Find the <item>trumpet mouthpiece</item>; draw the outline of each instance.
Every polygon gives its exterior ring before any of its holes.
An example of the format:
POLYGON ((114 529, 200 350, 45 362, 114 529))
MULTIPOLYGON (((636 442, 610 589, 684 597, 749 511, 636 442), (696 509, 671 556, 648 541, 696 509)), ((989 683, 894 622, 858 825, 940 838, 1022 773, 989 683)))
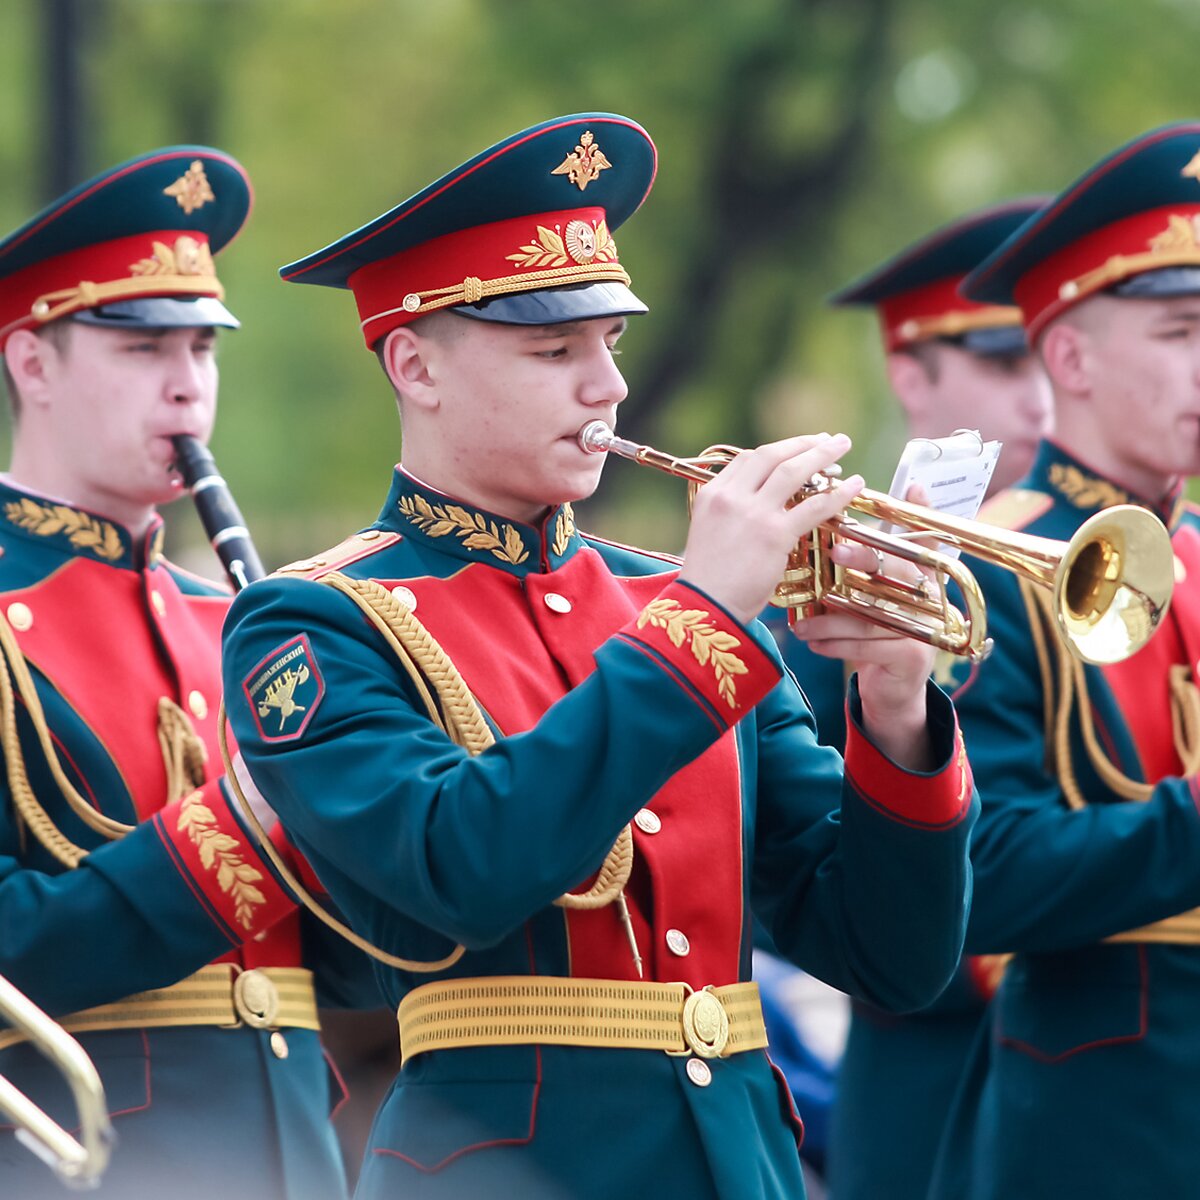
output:
POLYGON ((615 436, 613 430, 603 421, 598 419, 589 422, 582 427, 577 436, 578 443, 583 450, 589 453, 601 453, 607 450, 615 436))

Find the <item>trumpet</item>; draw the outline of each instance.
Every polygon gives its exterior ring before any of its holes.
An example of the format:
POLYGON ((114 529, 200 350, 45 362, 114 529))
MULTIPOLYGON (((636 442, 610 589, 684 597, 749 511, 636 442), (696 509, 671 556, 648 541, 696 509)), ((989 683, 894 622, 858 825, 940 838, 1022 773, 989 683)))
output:
MULTIPOLYGON (((971 661, 982 660, 991 650, 984 597, 973 573, 956 558, 911 539, 936 540, 1008 570, 1052 592, 1052 606, 1059 633, 1076 657, 1093 664, 1115 663, 1131 656, 1149 640, 1167 612, 1174 584, 1174 555, 1166 528, 1150 511, 1134 505, 1115 505, 1088 518, 1068 542, 992 527, 864 488, 847 510, 902 528, 903 534, 885 533, 845 514, 821 524, 795 546, 771 603, 789 609, 789 620, 829 611, 845 612, 971 661), (838 541, 854 542, 911 562, 929 572, 916 582, 844 567, 832 561, 829 552, 838 541), (948 598, 951 581, 961 595, 961 610, 948 598)), ((688 480, 691 494, 740 452, 738 447, 716 445, 694 458, 681 458, 620 438, 602 421, 595 419, 582 427, 576 438, 584 451, 611 453, 688 480)), ((836 472, 818 473, 793 499, 792 504, 835 486, 836 472)))
POLYGON ((22 1034, 61 1071, 72 1091, 80 1119, 79 1139, 73 1137, 6 1078, 0 1075, 0 1109, 16 1126, 16 1138, 54 1169, 61 1182, 73 1188, 95 1187, 108 1163, 114 1137, 108 1115, 104 1089, 94 1064, 75 1038, 0 975, 0 1015, 22 1034))

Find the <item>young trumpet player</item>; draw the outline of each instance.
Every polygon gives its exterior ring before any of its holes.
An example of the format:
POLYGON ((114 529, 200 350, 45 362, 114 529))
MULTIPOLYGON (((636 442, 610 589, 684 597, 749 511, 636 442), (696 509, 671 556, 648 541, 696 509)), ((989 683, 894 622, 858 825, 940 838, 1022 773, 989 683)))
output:
POLYGON ((953 974, 970 883, 964 856, 975 804, 950 703, 928 680, 930 651, 847 617, 818 618, 863 664, 852 688, 846 762, 816 743, 811 715, 757 617, 799 536, 843 509, 862 485, 855 477, 789 508, 799 486, 848 450, 844 436, 801 436, 743 453, 699 492, 683 562, 592 538, 577 528, 571 505, 596 489, 605 458, 580 446, 579 431, 595 419, 613 426, 627 391, 615 358, 629 319, 646 311, 618 257, 614 234, 650 192, 657 156, 647 133, 627 117, 596 113, 557 118, 503 140, 355 232, 281 271, 287 281, 351 289, 366 345, 377 354, 401 409, 404 449, 379 518, 362 531, 240 594, 225 629, 225 698, 246 771, 355 928, 389 960, 377 973, 397 1013, 404 1065, 377 1118, 356 1195, 369 1200, 419 1191, 428 1197, 802 1197, 798 1121, 769 1061, 756 991, 748 979, 752 907, 787 955, 835 985, 901 1010, 929 1002, 953 974))
MULTIPOLYGON (((873 308, 879 320, 888 379, 911 438, 943 438, 962 426, 977 429, 983 439, 1004 443, 989 489, 998 493, 1025 473, 1051 417, 1050 391, 1040 363, 1030 354, 1016 306, 974 303, 957 294, 962 278, 1043 205, 1047 196, 1009 201, 968 213, 911 244, 831 297, 832 304, 873 308)), ((968 958, 933 1006, 905 1016, 884 1012, 863 1001, 853 1001, 847 1040, 837 1073, 825 1174, 839 1200, 924 1200, 946 1116, 994 984, 994 962, 968 958), (922 1102, 914 1106, 906 1098, 919 1085, 922 1102)), ((823 652, 820 643, 794 636, 781 610, 770 610, 765 618, 777 636, 784 659, 813 705, 821 740, 840 749, 845 739, 846 663, 823 652)), ((942 678, 949 656, 941 656, 935 678, 942 678)))
MULTIPOLYGON (((82 184, 0 242, 0 343, 13 415, 12 458, 0 482, 0 720, 4 762, 0 804, 0 973, 76 1034, 100 1073, 118 1142, 96 1195, 124 1200, 193 1200, 231 1193, 282 1200, 332 1200, 345 1195, 344 1173, 328 1116, 333 1096, 318 1037, 312 976, 302 967, 295 903, 238 818, 222 783, 217 737, 219 632, 230 596, 163 558, 160 506, 183 495, 172 438, 210 436, 217 400, 216 330, 239 324, 225 306, 212 258, 239 232, 250 207, 250 186, 242 166, 221 151, 185 145, 142 155, 82 184)), ((0 1074, 61 1124, 74 1126, 74 1106, 54 1067, 15 1029, 0 1030, 0 1074)), ((0 1195, 27 1200, 64 1194, 46 1166, 18 1144, 11 1127, 0 1132, 0 1195)))
MULTIPOLYGON (((1016 303, 1055 393, 1055 433, 1043 441, 1027 477, 993 503, 992 518, 1033 533, 1065 538, 1096 510, 1125 501, 1155 512, 1171 532, 1176 586, 1170 609, 1146 647, 1117 666, 1085 666, 1054 636, 1051 606, 1003 572, 980 568, 996 649, 977 669, 958 668, 957 702, 980 783, 984 806, 973 849, 977 882, 967 948, 1011 956, 957 1101, 932 1195, 949 1200, 1083 1196, 1191 1196, 1200 1170, 1193 1118, 1200 1081, 1200 1045, 1193 1028, 1200 987, 1200 849, 1196 665, 1200 652, 1200 522, 1181 489, 1200 467, 1200 125, 1190 121, 1147 132, 1100 161, 1027 222, 965 281, 964 294, 983 303, 1016 303)), ((1109 579, 1124 572, 1142 548, 1127 543, 1107 565, 1109 579)))

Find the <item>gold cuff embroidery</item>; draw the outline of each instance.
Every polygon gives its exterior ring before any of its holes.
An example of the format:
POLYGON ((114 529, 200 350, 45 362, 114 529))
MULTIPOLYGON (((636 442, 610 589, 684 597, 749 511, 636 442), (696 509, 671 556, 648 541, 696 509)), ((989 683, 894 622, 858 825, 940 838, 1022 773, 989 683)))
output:
POLYGON ((674 646, 678 648, 687 640, 697 662, 712 668, 717 681, 719 693, 731 709, 737 709, 735 676, 749 673, 743 659, 731 652, 742 643, 732 634, 718 629, 708 619, 710 614, 705 610, 685 610, 677 600, 660 598, 650 602, 638 618, 638 629, 644 628, 647 624, 664 630, 674 646))
POLYGON ((266 897, 254 884, 263 879, 262 873, 247 863, 239 851, 240 841, 219 829, 215 814, 202 800, 202 792, 197 790, 181 802, 177 827, 180 832, 186 832, 198 851, 201 862, 207 870, 216 870, 218 883, 224 893, 231 895, 234 901, 236 918, 245 930, 252 929, 254 909, 266 903, 266 897))

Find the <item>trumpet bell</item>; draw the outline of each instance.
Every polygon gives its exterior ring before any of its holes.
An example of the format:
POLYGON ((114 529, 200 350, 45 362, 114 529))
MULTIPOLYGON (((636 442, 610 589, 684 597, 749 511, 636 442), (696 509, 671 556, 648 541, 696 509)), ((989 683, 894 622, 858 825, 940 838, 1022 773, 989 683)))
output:
POLYGON ((1174 557, 1167 529, 1150 511, 1133 505, 1119 505, 1101 511, 1085 521, 1068 544, 1054 579, 1054 611, 1059 629, 1078 657, 1091 664, 1102 665, 1120 662, 1144 646, 1167 612, 1174 584, 1174 557))

